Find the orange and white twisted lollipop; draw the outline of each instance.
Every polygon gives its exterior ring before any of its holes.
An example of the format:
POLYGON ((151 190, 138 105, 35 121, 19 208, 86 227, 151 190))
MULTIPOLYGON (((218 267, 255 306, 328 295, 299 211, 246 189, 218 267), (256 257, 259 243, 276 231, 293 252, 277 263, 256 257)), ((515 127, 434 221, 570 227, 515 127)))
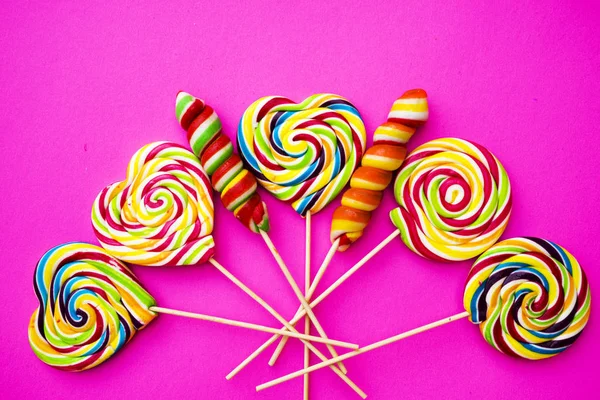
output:
POLYGON ((167 142, 155 142, 145 146, 135 153, 128 165, 126 180, 108 186, 100 192, 93 205, 92 212, 92 221, 95 233, 102 246, 114 256, 121 260, 132 263, 151 266, 178 265, 190 265, 203 263, 213 256, 215 243, 211 234, 213 227, 213 211, 212 190, 207 176, 196 157, 188 150, 178 144, 167 142))
POLYGON ((334 211, 331 228, 331 243, 338 241, 338 251, 344 251, 353 243, 361 237, 371 217, 371 213, 379 206, 384 191, 391 181, 393 172, 399 169, 406 156, 406 145, 414 133, 416 128, 424 124, 428 118, 427 93, 421 89, 414 89, 406 92, 395 101, 389 113, 387 121, 378 127, 374 134, 373 145, 365 153, 361 161, 361 165, 354 173, 350 181, 350 188, 342 196, 341 205, 334 211))

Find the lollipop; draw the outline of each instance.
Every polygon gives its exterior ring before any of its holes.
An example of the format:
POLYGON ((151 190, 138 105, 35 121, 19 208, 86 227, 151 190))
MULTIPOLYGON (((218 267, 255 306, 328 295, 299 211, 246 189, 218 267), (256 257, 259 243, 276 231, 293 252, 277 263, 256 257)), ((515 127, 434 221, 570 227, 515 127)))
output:
POLYGON ((590 315, 591 294, 584 271, 574 257, 561 246, 544 239, 524 237, 505 240, 488 249, 473 265, 467 279, 464 295, 464 306, 466 311, 378 342, 355 351, 285 376, 257 387, 261 390, 339 361, 344 360, 459 319, 467 317, 480 328, 483 337, 491 346, 504 353, 515 357, 536 360, 552 357, 568 349, 578 338, 586 325, 590 315))
POLYGON ((507 225, 512 205, 510 185, 507 174, 498 160, 485 148, 475 143, 459 139, 448 138, 431 141, 415 150, 406 161, 402 170, 396 179, 394 191, 399 207, 391 212, 391 219, 400 232, 403 241, 413 252, 430 259, 440 261, 458 261, 472 258, 480 254, 498 240, 507 225))
MULTIPOLYGON (((413 204, 418 204, 429 212, 417 213, 420 218, 416 223, 425 228, 425 232, 441 239, 457 241, 453 243, 439 243, 435 249, 438 259, 445 255, 440 251, 447 249, 446 260, 473 258, 478 248, 481 252, 493 245, 506 226, 511 208, 511 197, 510 186, 507 175, 499 161, 487 150, 481 146, 461 139, 437 139, 415 149, 407 158, 396 179, 395 192, 399 205, 413 211, 413 204), (437 209, 439 203, 453 210, 454 215, 439 217, 444 223, 465 226, 462 230, 450 231, 434 230, 438 221, 429 222, 426 218, 439 216, 432 211, 437 209), (414 197, 414 203, 408 201, 403 197, 408 187, 408 194, 414 197), (470 228, 471 235, 463 235, 470 228)), ((398 229, 392 233, 315 299, 309 304, 313 308, 357 271, 369 260, 402 232, 398 229)), ((256 351, 229 374, 234 374, 255 356, 256 351)), ((294 325, 304 314, 303 310, 289 322, 294 325)), ((427 246, 409 246, 414 252, 427 246)), ((393 210, 392 214, 395 223, 399 223, 395 215, 399 210, 393 210)), ((414 237, 423 237, 423 242, 427 242, 424 237, 425 233, 414 237)), ((423 251, 417 253, 426 256, 430 254, 423 251)), ((442 207, 440 213, 446 212, 442 207)))
MULTIPOLYGON (((92 211, 92 221, 97 238, 108 253, 121 260, 147 266, 200 264, 207 261, 264 308, 279 321, 291 327, 279 313, 213 258, 214 250, 214 241, 210 235, 213 227, 213 205, 211 197, 212 192, 207 176, 196 157, 189 151, 177 144, 168 142, 156 142, 145 146, 134 155, 129 163, 126 180, 110 185, 101 191, 94 203, 92 211)), ((338 368, 333 369, 356 390, 360 391, 338 368)), ((310 348, 322 359, 326 359, 311 343, 310 348)), ((293 327, 292 332, 299 333, 293 327)))
POLYGON ((343 194, 341 204, 334 212, 331 227, 331 243, 340 251, 345 251, 348 247, 362 236, 363 232, 371 217, 371 212, 377 208, 382 198, 382 193, 391 181, 393 172, 399 169, 406 157, 406 145, 413 135, 416 128, 424 124, 428 118, 427 93, 421 89, 414 89, 406 92, 394 102, 386 122, 379 126, 374 132, 373 145, 366 152, 361 161, 361 167, 355 171, 350 182, 350 188, 343 194))
POLYGON ((95 234, 103 247, 113 255, 123 261, 150 266, 177 265, 191 265, 206 262, 214 253, 214 241, 211 234, 213 227, 213 204, 208 179, 194 155, 178 144, 167 142, 154 142, 143 147, 134 154, 128 166, 126 179, 108 186, 101 191, 94 202, 92 212, 92 221, 95 234))
POLYGON ((221 199, 224 205, 228 210, 233 212, 237 219, 249 229, 256 233, 260 231, 269 232, 269 220, 266 206, 257 191, 256 179, 244 168, 240 159, 234 152, 232 142, 221 131, 222 126, 219 118, 213 109, 202 101, 185 92, 179 92, 176 99, 176 115, 181 127, 187 131, 190 144, 195 155, 199 158, 203 168, 211 178, 211 182, 214 189, 221 194, 221 199))
MULTIPOLYGON (((424 124, 428 118, 427 93, 421 89, 414 89, 406 92, 395 101, 388 115, 388 120, 375 130, 373 144, 365 153, 362 158, 360 167, 354 172, 350 181, 350 188, 342 196, 341 205, 334 211, 331 227, 331 248, 307 291, 306 300, 310 300, 336 251, 344 251, 353 243, 361 237, 371 217, 371 212, 377 208, 383 196, 383 192, 392 180, 392 174, 400 168, 406 156, 406 144, 415 132, 416 128, 424 124)), ((270 360, 271 366, 275 363, 288 340, 284 336, 270 360)))
POLYGON ((304 216, 308 213, 316 213, 332 201, 349 180, 363 154, 365 147, 365 131, 363 122, 356 108, 347 100, 340 96, 331 94, 318 94, 309 97, 299 104, 284 97, 276 96, 264 97, 256 101, 244 112, 238 128, 238 145, 242 159, 257 178, 259 183, 279 199, 291 204, 295 211, 304 216))
MULTIPOLYGON (((300 103, 296 103, 287 98, 279 96, 264 97, 251 104, 243 114, 238 129, 238 145, 242 159, 261 185, 279 199, 291 204, 295 211, 306 218, 307 244, 306 255, 310 254, 310 235, 311 215, 323 209, 346 185, 364 153, 366 140, 364 124, 356 108, 347 100, 340 96, 331 94, 318 94, 309 97, 300 103)), ((305 297, 309 292, 302 293, 290 275, 288 280, 300 302, 320 334, 325 334, 313 317, 305 297)), ((305 272, 309 275, 310 261, 306 260, 305 272)))
MULTIPOLYGON (((107 360, 129 342, 138 331, 144 329, 160 312, 183 316, 272 333, 279 330, 258 325, 199 314, 191 313, 155 306, 155 300, 141 285, 133 273, 123 264, 111 256, 102 248, 84 243, 68 243, 55 247, 44 254, 37 265, 34 276, 34 289, 40 305, 32 315, 29 325, 29 342, 35 354, 45 363, 64 371, 82 371, 96 366, 107 360)), ((293 333, 294 337, 320 342, 324 339, 293 333)), ((342 341, 335 345, 346 346, 342 341)))

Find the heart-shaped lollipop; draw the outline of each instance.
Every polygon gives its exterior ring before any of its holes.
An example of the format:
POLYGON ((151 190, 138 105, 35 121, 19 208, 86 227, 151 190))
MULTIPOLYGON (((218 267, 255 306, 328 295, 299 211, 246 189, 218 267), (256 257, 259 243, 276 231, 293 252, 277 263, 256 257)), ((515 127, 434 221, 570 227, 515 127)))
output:
MULTIPOLYGON (((428 105, 426 92, 421 89, 414 89, 406 92, 394 101, 386 122, 379 126, 374 132, 373 145, 364 153, 360 165, 354 172, 350 180, 350 188, 343 193, 341 204, 333 213, 331 228, 331 246, 315 277, 307 289, 307 299, 311 298, 334 255, 336 251, 344 251, 353 243, 361 237, 371 217, 371 213, 377 208, 383 196, 383 192, 392 180, 392 174, 400 168, 406 156, 406 145, 415 132, 416 128, 422 126, 428 119, 428 105)), ((284 337, 276 349, 270 362, 274 365, 288 338, 284 337)))
MULTIPOLYGON (((306 242, 305 289, 303 294, 292 280, 288 280, 301 304, 321 335, 325 334, 308 306, 307 298, 310 287, 310 247, 311 215, 321 210, 337 196, 350 179, 365 150, 366 135, 363 121, 354 105, 344 98, 333 94, 315 94, 298 103, 282 96, 268 96, 257 100, 248 107, 241 118, 238 129, 237 142, 241 158, 263 187, 279 199, 291 204, 294 210, 302 216, 306 216, 306 242)), ((305 330, 310 327, 307 321, 305 330)), ((340 368, 345 369, 340 363, 340 368)))
POLYGON ((135 153, 128 165, 126 179, 108 186, 101 191, 94 203, 92 211, 92 221, 95 233, 102 246, 118 259, 132 263, 151 266, 178 265, 192 265, 205 262, 213 256, 215 244, 211 233, 214 228, 212 190, 206 174, 193 154, 182 146, 168 142, 154 142, 143 147, 135 153))
POLYGON ((70 371, 82 371, 93 367, 105 361, 118 351, 140 330, 147 326, 157 314, 149 309, 155 305, 155 300, 140 284, 134 275, 121 263, 112 257, 99 247, 82 243, 70 243, 57 246, 46 253, 40 260, 36 268, 34 278, 34 289, 40 305, 31 317, 29 328, 29 341, 34 352, 43 362, 60 369, 70 371))
POLYGON ((356 108, 345 98, 332 94, 316 94, 297 104, 286 97, 274 96, 263 97, 249 106, 242 116, 238 130, 238 145, 241 157, 262 186, 278 198, 289 203, 299 214, 304 215, 309 211, 314 214, 331 202, 347 183, 359 163, 365 148, 366 136, 363 122, 356 108))

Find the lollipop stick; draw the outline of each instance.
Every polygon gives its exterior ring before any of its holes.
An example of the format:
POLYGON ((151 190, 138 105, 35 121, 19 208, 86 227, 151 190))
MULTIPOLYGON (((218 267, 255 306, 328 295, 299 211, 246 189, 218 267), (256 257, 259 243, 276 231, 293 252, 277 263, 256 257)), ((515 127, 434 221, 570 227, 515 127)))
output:
MULTIPOLYGON (((308 291, 310 290, 311 268, 311 213, 309 209, 306 215, 305 238, 305 296, 308 296, 308 291)), ((304 374, 303 381, 303 400, 309 400, 309 374, 304 374)), ((310 366, 310 352, 307 346, 304 346, 304 362, 303 364, 304 370, 310 366)), ((310 318, 306 317, 305 318, 304 334, 309 335, 310 333, 310 318)))
MULTIPOLYGON (((400 234, 400 230, 395 230, 377 246, 373 249, 336 281, 316 299, 310 303, 311 307, 315 307, 340 285, 359 269, 376 254, 400 234)), ((278 338, 278 336, 274 335, 258 349, 248 357, 227 375, 227 379, 230 379, 238 373, 264 350, 278 338)), ((293 325, 299 321, 304 315, 304 310, 300 309, 299 311, 289 323, 293 325)), ((315 282, 317 282, 317 278, 310 286, 316 288, 315 282)), ((330 254, 333 249, 333 245, 330 254)))
MULTIPOLYGON (((267 233, 261 230, 260 233, 268 247, 271 251, 285 277, 304 309, 303 311, 308 315, 320 336, 324 338, 328 338, 326 334, 311 308, 305 298, 286 265, 276 249, 267 233)), ((335 349, 331 346, 327 345, 327 347, 333 357, 337 357, 338 355, 335 349)))
MULTIPOLYGON (((310 285, 308 292, 305 299, 309 302, 328 267, 339 246, 339 239, 336 239, 330 248, 315 277, 315 278, 310 285)), ((274 365, 286 345, 288 337, 283 336, 272 356, 269 362, 270 367, 274 365)), ((348 373, 344 364, 340 362, 338 366, 344 373, 348 373)), ((303 307, 301 305, 296 312, 295 317, 303 311, 303 307)))
POLYGON ((383 340, 376 342, 368 346, 363 347, 355 351, 344 354, 340 356, 298 371, 289 374, 284 376, 260 385, 255 388, 258 391, 271 387, 289 380, 304 374, 306 374, 335 363, 339 361, 348 359, 356 356, 384 346, 429 330, 469 316, 469 312, 466 311, 411 330, 383 340))
POLYGON ((342 347, 353 347, 347 343, 334 340, 326 340, 320 337, 311 336, 307 334, 303 334, 292 332, 288 332, 283 329, 278 329, 251 323, 217 317, 203 314, 195 313, 155 306, 148 308, 154 312, 202 320, 232 326, 269 333, 275 333, 300 339, 322 343, 328 343, 342 347))
MULTIPOLYGON (((231 379, 253 360, 265 350, 281 336, 274 335, 264 343, 233 370, 225 378, 229 380, 231 379)), ((311 284, 309 293, 311 296, 314 292, 318 283, 323 275, 329 263, 327 259, 331 260, 337 249, 339 243, 337 240, 332 246, 325 261, 324 261, 311 284)), ((303 308, 301 306, 296 314, 297 316, 303 308)))
MULTIPOLYGON (((270 338, 245 359, 226 376, 226 379, 231 379, 236 375, 267 348, 281 336, 274 335, 270 338)), ((312 297, 317 285, 324 274, 326 269, 329 264, 339 245, 339 241, 335 241, 332 245, 326 257, 312 283, 309 293, 312 297)), ((304 315, 301 315, 302 308, 300 308, 290 323, 295 323, 304 315)))
MULTIPOLYGON (((234 276, 223 266, 213 258, 208 261, 231 281, 270 313, 274 317, 280 322, 284 324, 285 328, 296 333, 300 333, 290 324, 266 302, 234 276)), ((346 383, 357 393, 362 397, 365 398, 366 394, 353 382, 335 366, 331 366, 331 369, 346 383)), ((308 343, 309 349, 319 357, 322 361, 326 361, 327 359, 311 342, 303 341, 304 344, 308 343)), ((230 379, 229 375, 226 379, 230 379)))
MULTIPOLYGON (((313 302, 310 303, 312 308, 326 297, 374 256, 397 236, 400 234, 400 230, 396 230, 385 239, 377 246, 366 255, 341 277, 324 292, 313 302)), ((282 350, 287 340, 284 336, 271 359, 271 362, 274 363, 282 350)), ((296 316, 302 317, 304 311, 300 308, 294 318, 295 320, 296 316)), ((331 254, 331 249, 328 256, 334 257, 335 251, 331 254)), ((295 324, 294 319, 290 323, 295 324)), ((337 240, 335 243, 339 243, 337 240)), ((336 250, 337 246, 335 246, 336 250)))

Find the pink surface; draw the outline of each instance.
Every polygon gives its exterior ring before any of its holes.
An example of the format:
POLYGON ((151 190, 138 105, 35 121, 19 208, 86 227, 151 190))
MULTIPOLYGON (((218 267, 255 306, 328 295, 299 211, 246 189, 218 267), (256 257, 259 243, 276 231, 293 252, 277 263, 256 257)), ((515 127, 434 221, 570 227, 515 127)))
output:
MULTIPOLYGON (((600 109, 598 7, 559 1, 477 5, 469 0, 458 6, 382 1, 379 8, 330 0, 327 5, 304 7, 297 5, 215 1, 203 6, 191 2, 167 6, 148 1, 138 5, 41 2, 4 4, 0 19, 0 100, 2 205, 0 220, 4 221, 0 300, 0 393, 2 398, 122 398, 126 396, 161 398, 285 399, 301 397, 301 378, 257 394, 253 386, 302 367, 301 344, 293 340, 274 369, 266 366, 273 347, 230 382, 223 377, 266 339, 267 335, 164 315, 138 335, 122 352, 102 366, 81 374, 62 373, 41 363, 27 345, 27 323, 36 303, 31 281, 35 263, 45 250, 64 241, 82 240, 95 243, 89 216, 93 199, 104 185, 123 178, 129 158, 140 146, 155 140, 187 141, 173 114, 176 91, 184 88, 215 106, 231 138, 244 108, 261 95, 282 94, 298 101, 315 92, 336 92, 353 101, 364 117, 371 143, 373 129, 384 120, 394 99, 407 89, 423 86, 430 94, 430 120, 409 145, 410 149, 436 137, 455 136, 476 141, 490 148, 506 166, 513 185, 514 215, 504 236, 533 235, 553 240, 570 250, 586 269, 594 296, 599 296, 598 164, 600 109)), ((350 376, 374 399, 473 398, 509 398, 519 393, 530 398, 589 398, 598 392, 600 316, 593 306, 590 323, 574 347, 554 359, 533 363, 504 356, 485 343, 475 326, 464 320, 347 361, 350 376)), ((462 288, 470 262, 443 265, 422 260, 396 240, 315 310, 331 337, 366 344, 462 310, 462 288)), ((269 315, 210 266, 169 269, 135 267, 135 271, 161 305, 279 326, 269 315)), ((260 238, 244 229, 217 201, 216 223, 217 259, 289 317, 298 304, 260 238)), ((275 242, 302 287, 304 223, 293 210, 264 192, 271 216, 275 242)), ((393 229, 387 213, 395 204, 390 190, 363 239, 347 252, 337 255, 320 288, 325 288, 393 229)), ((356 395, 328 369, 312 374, 311 399, 356 399, 356 395)), ((338 200, 314 217, 313 274, 329 247, 329 223, 338 200)))

